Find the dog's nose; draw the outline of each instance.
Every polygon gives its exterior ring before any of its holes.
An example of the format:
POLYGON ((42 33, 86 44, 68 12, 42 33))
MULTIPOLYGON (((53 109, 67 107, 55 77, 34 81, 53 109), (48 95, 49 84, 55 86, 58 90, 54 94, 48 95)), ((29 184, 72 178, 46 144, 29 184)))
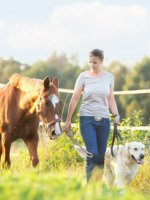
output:
POLYGON ((144 158, 144 154, 141 154, 140 157, 140 159, 143 159, 144 158))

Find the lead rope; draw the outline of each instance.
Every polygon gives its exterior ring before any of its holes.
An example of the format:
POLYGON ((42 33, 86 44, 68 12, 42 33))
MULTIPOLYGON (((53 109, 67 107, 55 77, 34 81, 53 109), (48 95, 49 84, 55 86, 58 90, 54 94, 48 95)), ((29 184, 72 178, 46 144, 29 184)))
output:
POLYGON ((87 157, 93 157, 93 154, 82 147, 80 145, 77 141, 77 140, 74 139, 73 135, 75 135, 75 132, 74 131, 70 131, 65 134, 70 138, 70 139, 73 143, 75 145, 85 153, 87 157))
POLYGON ((123 139, 120 133, 117 128, 118 124, 117 126, 117 123, 114 123, 113 137, 112 139, 111 150, 111 154, 114 158, 115 157, 113 152, 113 148, 115 140, 116 138, 117 142, 117 146, 118 148, 118 144, 119 138, 122 142, 123 140, 123 139))
POLYGON ((69 94, 70 93, 68 93, 65 98, 64 103, 64 105, 62 111, 62 115, 63 117, 65 105, 67 98, 68 100, 69 94))
MULTIPOLYGON (((70 131, 66 133, 65 131, 65 133, 70 139, 74 145, 75 147, 75 145, 85 153, 87 157, 93 157, 93 154, 82 147, 81 146, 74 138, 73 135, 75 135, 75 132, 74 131, 70 131)), ((63 117, 65 105, 66 101, 68 98, 70 94, 71 93, 68 93, 65 98, 64 103, 62 114, 63 117)))

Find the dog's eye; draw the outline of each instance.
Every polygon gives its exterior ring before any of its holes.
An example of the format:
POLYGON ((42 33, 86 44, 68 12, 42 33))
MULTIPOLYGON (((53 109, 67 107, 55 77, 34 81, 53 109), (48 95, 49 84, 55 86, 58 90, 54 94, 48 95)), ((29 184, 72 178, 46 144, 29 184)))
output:
POLYGON ((137 148, 134 148, 135 151, 137 151, 137 148))

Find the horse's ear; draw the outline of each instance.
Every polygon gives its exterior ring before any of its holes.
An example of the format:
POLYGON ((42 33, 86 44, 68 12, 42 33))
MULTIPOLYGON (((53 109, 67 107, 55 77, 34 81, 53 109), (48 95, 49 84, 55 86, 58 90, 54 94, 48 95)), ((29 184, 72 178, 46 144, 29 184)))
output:
POLYGON ((43 83, 44 89, 47 89, 49 87, 50 79, 48 76, 44 78, 43 83))
POLYGON ((59 86, 59 82, 57 77, 55 77, 52 81, 54 85, 58 88, 59 86))

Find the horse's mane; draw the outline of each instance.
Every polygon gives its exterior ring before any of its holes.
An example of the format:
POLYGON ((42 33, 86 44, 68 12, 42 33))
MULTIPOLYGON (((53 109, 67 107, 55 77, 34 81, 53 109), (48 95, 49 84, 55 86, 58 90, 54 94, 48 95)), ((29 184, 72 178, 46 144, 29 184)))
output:
POLYGON ((42 80, 38 79, 25 77, 19 74, 15 74, 10 78, 10 82, 8 82, 18 89, 22 90, 20 91, 29 92, 36 91, 40 91, 42 84, 42 80))

